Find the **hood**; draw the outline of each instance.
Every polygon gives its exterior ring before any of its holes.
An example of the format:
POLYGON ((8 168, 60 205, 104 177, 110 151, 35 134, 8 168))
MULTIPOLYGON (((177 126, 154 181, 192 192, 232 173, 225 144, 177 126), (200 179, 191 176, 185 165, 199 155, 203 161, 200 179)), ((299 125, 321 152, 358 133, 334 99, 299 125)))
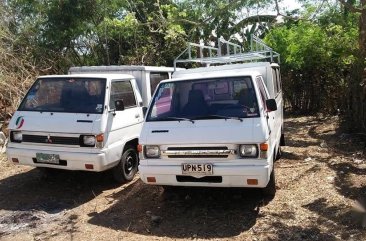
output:
POLYGON ((193 123, 186 121, 164 121, 146 122, 144 123, 140 138, 140 143, 143 144, 162 145, 171 144, 185 145, 190 144, 217 144, 240 143, 261 143, 268 139, 266 130, 262 126, 259 118, 246 118, 241 122, 238 120, 221 120, 223 119, 215 120, 197 120, 193 123))
POLYGON ((17 111, 12 118, 9 124, 9 129, 14 130, 28 131, 37 132, 49 132, 66 133, 89 134, 93 133, 96 123, 100 123, 101 115, 103 114, 90 114, 68 113, 33 112, 25 111, 17 111))

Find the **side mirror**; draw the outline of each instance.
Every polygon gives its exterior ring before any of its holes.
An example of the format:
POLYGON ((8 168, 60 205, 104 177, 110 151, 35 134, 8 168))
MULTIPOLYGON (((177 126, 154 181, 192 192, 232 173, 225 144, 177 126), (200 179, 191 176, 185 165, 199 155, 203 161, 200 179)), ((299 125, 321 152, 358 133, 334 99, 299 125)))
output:
POLYGON ((116 100, 115 103, 115 110, 118 111, 123 111, 125 108, 123 100, 116 100))
POLYGON ((275 111, 277 110, 277 105, 275 99, 269 99, 267 100, 266 101, 267 110, 268 112, 275 111))

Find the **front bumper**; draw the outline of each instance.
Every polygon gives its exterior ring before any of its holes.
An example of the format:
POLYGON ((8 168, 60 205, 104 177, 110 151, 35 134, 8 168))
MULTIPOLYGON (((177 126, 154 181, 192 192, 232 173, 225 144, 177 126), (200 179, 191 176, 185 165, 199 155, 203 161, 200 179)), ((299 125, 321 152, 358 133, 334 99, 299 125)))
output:
POLYGON ((213 176, 190 176, 182 175, 181 165, 150 165, 141 161, 139 168, 140 177, 142 181, 148 184, 180 186, 193 186, 216 187, 248 187, 263 188, 267 186, 270 178, 271 167, 268 165, 253 166, 255 165, 216 165, 213 163, 213 176), (246 181, 249 179, 257 179, 258 183, 255 185, 251 185, 246 181), (155 178, 156 182, 148 182, 148 177, 152 177, 155 178))
POLYGON ((44 167, 60 169, 71 170, 80 170, 98 172, 106 170, 117 164, 115 163, 107 163, 106 153, 102 152, 86 153, 88 152, 77 152, 77 150, 70 150, 66 151, 43 149, 20 148, 14 147, 7 147, 7 156, 9 161, 15 164, 32 166, 37 167, 44 167), (61 165, 55 164, 36 163, 36 153, 55 154, 59 155, 61 161, 61 165), (14 158, 18 159, 18 163, 12 161, 14 158), (94 165, 92 169, 90 169, 90 165, 94 165), (88 164, 89 168, 86 168, 86 164, 88 164))

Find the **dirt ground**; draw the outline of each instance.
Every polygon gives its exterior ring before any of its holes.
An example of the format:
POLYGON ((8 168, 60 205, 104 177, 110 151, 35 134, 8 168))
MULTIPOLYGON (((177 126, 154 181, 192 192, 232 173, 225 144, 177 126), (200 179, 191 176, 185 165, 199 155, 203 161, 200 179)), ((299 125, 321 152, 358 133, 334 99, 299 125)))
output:
POLYGON ((364 141, 341 131, 336 118, 299 117, 286 119, 287 146, 283 148, 283 157, 275 163, 277 187, 276 196, 271 200, 265 199, 259 190, 249 189, 185 188, 165 193, 161 187, 145 185, 137 178, 132 182, 122 186, 115 186, 106 173, 62 172, 46 180, 37 169, 21 166, 16 166, 6 161, 4 155, 0 157, 0 240, 155 240, 186 239, 199 240, 204 239, 223 240, 366 240, 366 214, 361 210, 366 201, 366 174, 365 145, 364 141))

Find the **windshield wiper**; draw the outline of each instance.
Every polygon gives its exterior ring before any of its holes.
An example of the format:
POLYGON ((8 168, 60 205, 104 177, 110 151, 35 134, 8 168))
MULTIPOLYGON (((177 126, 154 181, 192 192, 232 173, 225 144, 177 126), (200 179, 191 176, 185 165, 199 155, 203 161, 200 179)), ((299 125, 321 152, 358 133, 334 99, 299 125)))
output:
POLYGON ((184 121, 188 121, 192 123, 194 123, 194 120, 188 118, 174 117, 165 117, 167 118, 160 119, 158 119, 162 121, 167 120, 173 120, 184 121))
POLYGON ((240 120, 238 121, 243 122, 243 119, 239 117, 224 116, 220 115, 206 115, 204 116, 199 116, 194 118, 195 120, 202 119, 225 119, 225 120, 229 119, 240 120))

